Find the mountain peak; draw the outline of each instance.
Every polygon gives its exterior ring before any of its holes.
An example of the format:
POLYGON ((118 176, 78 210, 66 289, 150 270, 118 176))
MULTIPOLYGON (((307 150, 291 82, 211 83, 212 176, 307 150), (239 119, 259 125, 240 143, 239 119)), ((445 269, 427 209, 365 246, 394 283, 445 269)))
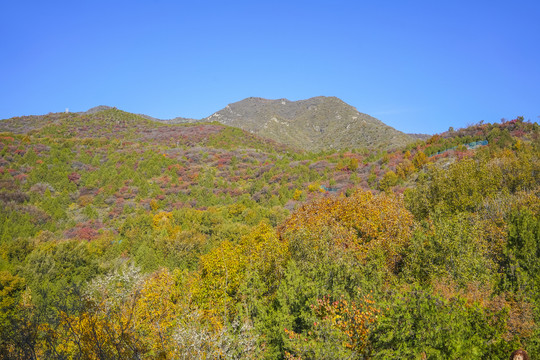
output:
POLYGON ((374 147, 386 149, 400 146, 413 141, 410 136, 386 125, 380 121, 366 114, 362 114, 355 108, 336 97, 318 96, 309 99, 293 101, 284 98, 280 99, 266 99, 258 97, 250 97, 228 105, 223 109, 206 118, 207 121, 217 121, 224 124, 240 128, 287 145, 311 151, 317 151, 331 149, 374 147))
POLYGON ((113 107, 112 107, 104 105, 98 105, 100 106, 93 107, 86 111, 82 113, 85 114, 91 114, 106 110, 113 109, 115 108, 113 107))

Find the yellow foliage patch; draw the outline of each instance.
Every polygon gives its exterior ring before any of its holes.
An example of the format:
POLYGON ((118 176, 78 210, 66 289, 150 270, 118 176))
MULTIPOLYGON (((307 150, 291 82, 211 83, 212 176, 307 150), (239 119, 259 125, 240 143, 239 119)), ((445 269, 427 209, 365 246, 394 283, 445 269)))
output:
POLYGON ((280 234, 286 238, 297 233, 302 233, 312 239, 314 244, 326 234, 331 233, 334 245, 348 251, 353 251, 358 258, 362 260, 371 250, 383 250, 389 267, 393 267, 398 260, 402 249, 408 242, 412 233, 413 216, 404 206, 402 198, 392 194, 381 194, 375 195, 367 191, 357 190, 351 197, 340 196, 320 199, 305 205, 293 214, 280 229, 280 234))

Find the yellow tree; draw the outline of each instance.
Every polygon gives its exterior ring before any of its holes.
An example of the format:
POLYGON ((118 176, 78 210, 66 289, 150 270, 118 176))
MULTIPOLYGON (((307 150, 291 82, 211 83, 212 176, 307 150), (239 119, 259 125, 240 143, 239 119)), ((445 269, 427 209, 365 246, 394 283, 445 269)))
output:
POLYGON ((291 241, 299 234, 308 239, 308 244, 301 245, 316 247, 329 245, 319 243, 330 236, 331 242, 330 247, 338 251, 352 251, 359 260, 364 260, 372 251, 382 251, 391 270, 400 258, 403 249, 408 243, 412 232, 413 216, 404 206, 402 198, 396 195, 383 193, 375 195, 368 191, 358 190, 349 197, 342 196, 338 197, 324 198, 305 205, 297 211, 280 227, 280 235, 291 241))
POLYGON ((83 311, 78 314, 61 313, 62 323, 56 336, 64 339, 63 344, 57 351, 67 354, 79 354, 88 359, 114 358, 123 359, 135 358, 143 355, 148 358, 170 358, 175 348, 171 339, 181 314, 177 307, 178 291, 174 275, 167 270, 160 270, 146 277, 142 276, 136 268, 128 267, 92 281, 84 297, 85 306, 83 311))
POLYGON ((85 304, 83 312, 76 314, 60 313, 62 321, 55 337, 65 339, 63 343, 56 351, 70 355, 79 354, 84 358, 93 359, 113 358, 122 359, 135 358, 146 352, 144 345, 137 336, 135 323, 137 304, 140 298, 140 291, 143 279, 136 268, 128 267, 121 270, 94 280, 89 286, 87 291, 82 300, 85 304))
POLYGON ((172 337, 180 318, 183 315, 178 306, 178 297, 177 293, 179 289, 176 285, 175 277, 167 269, 162 269, 152 274, 146 278, 140 289, 140 296, 136 304, 135 311, 135 330, 144 345, 144 349, 147 351, 146 355, 155 358, 171 358, 175 349, 172 337))
POLYGON ((248 276, 255 273, 269 285, 276 283, 282 275, 285 262, 288 255, 288 248, 286 243, 279 239, 274 229, 267 224, 261 223, 249 234, 241 238, 237 245, 229 241, 223 241, 219 246, 200 258, 200 267, 197 277, 197 281, 192 281, 192 289, 195 300, 201 307, 217 318, 229 318, 235 314, 235 306, 239 300, 238 292, 248 276))

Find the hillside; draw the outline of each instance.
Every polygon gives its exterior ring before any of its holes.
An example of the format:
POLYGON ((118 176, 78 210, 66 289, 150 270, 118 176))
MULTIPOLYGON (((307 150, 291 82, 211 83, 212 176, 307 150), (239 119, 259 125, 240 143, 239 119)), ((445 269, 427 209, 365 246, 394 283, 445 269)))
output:
POLYGON ((334 149, 334 150, 358 148, 380 149, 385 150, 403 146, 414 141, 412 137, 396 130, 368 115, 359 112, 353 107, 335 97, 325 97, 321 96, 299 101, 290 101, 286 99, 270 100, 252 97, 228 105, 223 109, 206 118, 207 121, 216 121, 231 126, 238 127, 264 137, 304 150, 315 151, 334 149))
MULTIPOLYGON (((392 150, 414 142, 418 139, 426 140, 430 135, 420 134, 405 134, 368 115, 361 113, 338 98, 321 96, 292 102, 286 99, 270 100, 259 98, 250 98, 228 105, 223 109, 201 120, 181 117, 165 120, 158 119, 149 115, 127 113, 112 107, 100 105, 80 113, 60 113, 35 116, 26 116, 0 121, 0 131, 10 131, 16 133, 23 133, 49 125, 54 127, 60 124, 83 136, 97 137, 103 128, 118 131, 123 136, 133 137, 125 133, 126 119, 139 123, 133 129, 136 133, 144 123, 144 129, 150 128, 162 130, 166 128, 162 125, 199 125, 214 122, 241 129, 290 148, 311 151, 353 149, 392 150), (98 129, 94 129, 94 133, 88 131, 87 122, 92 122, 105 120, 98 129), (109 117, 113 121, 106 121, 109 117)), ((170 132, 181 131, 176 128, 170 132)))
POLYGON ((393 358, 506 358, 514 349, 525 348, 535 359, 540 353, 540 200, 540 127, 521 118, 494 124, 479 124, 415 141, 393 151, 378 149, 337 150, 315 153, 296 150, 243 130, 218 123, 165 124, 107 106, 87 112, 18 117, 0 122, 0 359, 135 358, 155 359, 172 358, 342 359, 393 358))
POLYGON ((203 122, 177 124, 151 120, 141 115, 130 113, 106 106, 99 106, 82 113, 51 113, 46 115, 17 117, 0 121, 0 132, 11 132, 15 134, 26 134, 31 136, 68 139, 72 138, 128 141, 175 147, 196 146, 218 146, 222 148, 241 148, 245 147, 257 149, 286 150, 286 146, 281 145, 271 140, 261 138, 240 129, 230 127, 215 123, 211 124, 203 122))

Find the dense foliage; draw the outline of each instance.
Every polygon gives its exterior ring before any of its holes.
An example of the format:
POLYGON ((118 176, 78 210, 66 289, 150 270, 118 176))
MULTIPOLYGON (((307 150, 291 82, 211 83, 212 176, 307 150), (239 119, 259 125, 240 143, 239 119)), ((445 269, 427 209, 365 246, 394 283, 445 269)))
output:
POLYGON ((299 152, 219 124, 163 125, 113 108, 91 114, 57 114, 0 121, 0 179, 0 359, 329 359, 438 358, 502 359, 518 348, 525 348, 533 358, 540 355, 540 128, 520 118, 495 124, 480 124, 438 135, 392 152, 363 149, 314 153, 299 152))

